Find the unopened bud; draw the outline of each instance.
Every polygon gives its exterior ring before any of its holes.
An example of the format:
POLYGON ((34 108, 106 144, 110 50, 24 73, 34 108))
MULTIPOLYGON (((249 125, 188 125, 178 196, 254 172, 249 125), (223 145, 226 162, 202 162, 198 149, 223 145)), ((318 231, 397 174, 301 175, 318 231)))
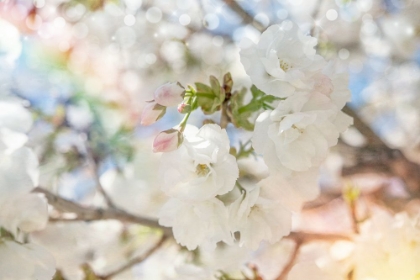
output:
POLYGON ((184 90, 179 83, 166 83, 158 88, 155 92, 154 95, 155 100, 157 103, 167 107, 175 106, 182 102, 183 98, 184 90))
POLYGON ((153 152, 170 152, 175 150, 181 145, 183 141, 183 137, 182 133, 178 130, 174 129, 168 129, 170 130, 163 131, 158 134, 155 139, 153 143, 153 152))
POLYGON ((181 103, 178 107, 178 112, 184 114, 191 112, 192 107, 191 106, 191 105, 183 103, 181 103))
POLYGON ((158 120, 163 117, 166 111, 166 107, 156 103, 155 101, 150 101, 143 109, 141 116, 141 125, 145 126, 150 125, 154 123, 158 120))

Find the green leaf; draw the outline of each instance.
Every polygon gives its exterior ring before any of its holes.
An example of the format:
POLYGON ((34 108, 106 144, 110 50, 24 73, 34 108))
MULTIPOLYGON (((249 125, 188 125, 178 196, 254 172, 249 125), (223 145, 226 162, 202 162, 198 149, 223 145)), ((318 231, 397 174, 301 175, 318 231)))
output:
POLYGON ((255 85, 252 85, 251 90, 251 94, 252 92, 253 99, 257 99, 259 97, 266 95, 263 91, 259 90, 255 85))
POLYGON ((224 89, 220 86, 220 82, 213 76, 210 76, 210 86, 200 83, 195 83, 197 90, 197 99, 198 97, 197 103, 201 108, 204 114, 212 114, 220 109, 220 107, 223 103, 225 99, 225 93, 224 89))
POLYGON ((204 84, 200 83, 196 82, 198 83, 195 83, 196 89, 198 94, 199 93, 213 93, 212 88, 204 84))

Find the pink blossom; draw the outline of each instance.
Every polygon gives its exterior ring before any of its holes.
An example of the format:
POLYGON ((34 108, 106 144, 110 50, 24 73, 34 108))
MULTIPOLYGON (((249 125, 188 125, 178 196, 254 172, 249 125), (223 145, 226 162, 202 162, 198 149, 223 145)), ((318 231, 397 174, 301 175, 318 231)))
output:
POLYGON ((168 152, 176 150, 182 142, 183 140, 183 136, 181 132, 175 129, 169 129, 158 134, 154 141, 153 146, 153 152, 168 152))
POLYGON ((158 104, 168 107, 177 105, 183 101, 183 97, 184 89, 177 83, 166 83, 158 88, 155 92, 154 94, 155 100, 158 104))
POLYGON ((145 126, 150 125, 154 123, 158 120, 164 115, 166 111, 166 107, 159 104, 155 101, 154 100, 147 103, 147 104, 143 109, 141 116, 141 125, 145 126))

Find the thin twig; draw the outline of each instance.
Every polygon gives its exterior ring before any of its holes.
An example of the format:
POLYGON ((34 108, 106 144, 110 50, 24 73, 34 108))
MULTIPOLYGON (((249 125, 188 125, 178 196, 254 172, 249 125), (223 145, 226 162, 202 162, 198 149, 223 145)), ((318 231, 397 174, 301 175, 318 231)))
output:
POLYGON ((123 210, 116 208, 109 208, 105 209, 89 207, 85 207, 81 205, 58 196, 47 190, 40 187, 38 187, 33 190, 35 192, 44 194, 50 204, 56 209, 61 212, 68 213, 74 213, 77 217, 73 219, 66 219, 62 218, 56 219, 53 218, 52 221, 59 221, 68 222, 81 221, 114 220, 118 220, 122 222, 126 222, 140 224, 145 226, 162 230, 165 235, 169 236, 173 235, 171 229, 162 226, 155 220, 131 214, 123 210))
POLYGON ((280 274, 276 279, 277 280, 283 280, 287 279, 287 277, 295 262, 298 256, 300 248, 303 243, 301 241, 297 240, 295 244, 295 246, 289 260, 284 267, 280 274))
POLYGON ((284 238, 288 239, 292 239, 296 241, 298 243, 306 243, 315 241, 319 241, 334 242, 342 240, 351 241, 352 239, 353 238, 349 235, 343 234, 327 234, 321 233, 301 232, 292 232, 287 236, 284 238))
POLYGON ((351 200, 349 203, 349 207, 352 223, 352 225, 354 233, 359 234, 359 221, 357 217, 357 213, 356 202, 355 200, 351 200))
POLYGON ((263 24, 254 19, 255 18, 251 15, 240 6, 236 1, 232 0, 223 0, 223 1, 228 7, 242 18, 243 22, 244 22, 251 25, 256 29, 261 32, 263 32, 266 28, 263 24))
POLYGON ((134 258, 129 261, 124 265, 114 271, 107 274, 103 276, 98 276, 96 277, 102 280, 108 280, 117 275, 138 264, 144 261, 160 248, 167 239, 168 237, 164 235, 163 235, 159 241, 143 255, 134 258))
POLYGON ((106 192, 103 187, 101 182, 100 181, 98 164, 95 158, 94 154, 87 137, 88 136, 84 135, 82 137, 84 141, 86 152, 86 157, 92 173, 97 188, 105 200, 106 203, 108 207, 112 208, 116 208, 116 206, 106 192))
POLYGON ((220 123, 220 127, 222 128, 226 128, 230 120, 229 121, 229 116, 227 114, 228 106, 227 102, 224 102, 222 105, 221 116, 220 123))

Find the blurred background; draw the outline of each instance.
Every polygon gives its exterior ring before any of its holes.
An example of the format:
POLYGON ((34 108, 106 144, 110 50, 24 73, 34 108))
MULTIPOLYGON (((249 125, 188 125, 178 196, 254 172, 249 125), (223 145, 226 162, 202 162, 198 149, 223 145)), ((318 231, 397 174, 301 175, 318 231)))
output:
MULTIPOLYGON (((29 143, 38 154, 41 171, 40 185, 57 193, 63 197, 83 203, 101 205, 102 201, 96 194, 96 179, 85 159, 93 160, 105 188, 115 197, 116 203, 130 211, 154 217, 163 199, 157 189, 156 177, 157 159, 151 150, 152 139, 158 132, 176 125, 182 117, 175 108, 169 109, 162 121, 149 127, 140 126, 140 116, 146 101, 152 100, 155 89, 165 82, 178 81, 184 85, 208 81, 208 76, 213 75, 220 79, 227 71, 232 74, 235 88, 250 87, 251 83, 239 61, 239 43, 245 37, 257 40, 261 31, 270 25, 289 19, 295 21, 307 34, 311 33, 318 38, 318 51, 328 59, 338 59, 342 68, 349 73, 352 101, 349 107, 382 139, 378 149, 363 150, 370 141, 353 127, 343 135, 341 143, 328 159, 324 167, 321 182, 326 194, 306 208, 312 209, 341 194, 341 188, 349 182, 344 178, 351 176, 353 182, 367 192, 379 195, 375 191, 386 185, 387 191, 380 201, 388 201, 387 206, 400 211, 413 206, 406 201, 419 197, 420 189, 418 182, 410 185, 409 178, 419 170, 410 170, 406 178, 389 166, 388 160, 397 158, 408 164, 420 162, 420 50, 420 0, 252 0, 242 1, 220 0, 68 0, 0 0, 0 93, 14 95, 23 99, 35 118, 29 143), (110 170, 125 171, 126 177, 137 178, 135 183, 127 184, 123 194, 113 187, 118 185, 110 170), (138 186, 148 194, 147 199, 138 194, 138 186), (394 148, 403 153, 404 157, 394 156, 394 148)), ((348 210, 333 203, 328 208, 341 209, 333 214, 331 219, 309 213, 304 219, 312 220, 311 229, 324 229, 348 210)), ((351 227, 350 217, 334 226, 351 227)), ((229 126, 231 137, 235 140, 235 129, 229 126)), ((193 122, 201 123, 205 116, 198 116, 193 122)))

